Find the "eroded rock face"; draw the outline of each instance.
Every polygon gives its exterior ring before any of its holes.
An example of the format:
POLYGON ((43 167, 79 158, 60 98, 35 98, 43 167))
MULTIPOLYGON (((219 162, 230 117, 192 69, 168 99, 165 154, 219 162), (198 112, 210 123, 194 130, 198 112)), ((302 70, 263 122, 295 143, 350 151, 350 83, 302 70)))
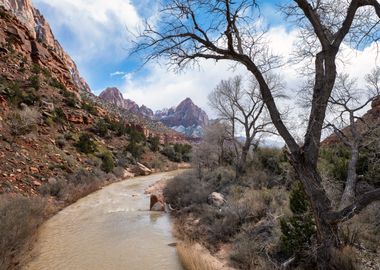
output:
MULTIPOLYGON (((64 50, 60 44, 55 38, 49 24, 38 10, 34 8, 30 0, 0 0, 0 7, 13 14, 23 27, 16 24, 8 25, 6 30, 16 37, 21 39, 19 43, 21 48, 15 48, 19 50, 31 55, 34 61, 39 61, 42 66, 49 67, 62 83, 66 84, 68 80, 72 81, 75 87, 83 91, 90 92, 90 88, 83 78, 80 75, 75 63, 71 58, 64 50)), ((69 85, 65 85, 69 88, 73 88, 69 85)))

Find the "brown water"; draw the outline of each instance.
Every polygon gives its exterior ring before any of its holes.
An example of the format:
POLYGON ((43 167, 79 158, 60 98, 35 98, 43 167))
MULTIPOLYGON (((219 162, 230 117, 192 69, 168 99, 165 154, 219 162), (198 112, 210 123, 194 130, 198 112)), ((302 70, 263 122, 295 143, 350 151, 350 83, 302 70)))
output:
POLYGON ((175 247, 167 246, 175 241, 171 234, 171 225, 169 216, 164 213, 157 213, 149 212, 149 196, 144 194, 145 187, 163 178, 171 176, 179 172, 171 173, 162 173, 121 182, 113 184, 80 200, 57 214, 45 223, 41 228, 39 236, 33 252, 37 256, 24 269, 31 270, 134 270, 178 270, 182 269, 178 260, 175 247))

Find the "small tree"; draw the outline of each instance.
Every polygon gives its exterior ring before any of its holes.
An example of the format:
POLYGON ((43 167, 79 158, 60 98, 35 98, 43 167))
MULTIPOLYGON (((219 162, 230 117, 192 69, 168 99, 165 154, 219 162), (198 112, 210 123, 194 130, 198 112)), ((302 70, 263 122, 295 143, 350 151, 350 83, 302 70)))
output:
POLYGON ((271 124, 269 117, 265 117, 266 111, 265 104, 260 94, 258 85, 254 80, 251 86, 247 89, 244 88, 242 78, 241 76, 237 76, 226 81, 221 81, 214 91, 210 94, 209 99, 211 105, 218 113, 219 117, 228 122, 231 129, 230 138, 235 147, 236 154, 239 155, 239 160, 236 162, 237 174, 238 175, 244 172, 249 151, 253 144, 258 144, 258 134, 265 132, 269 132, 269 128, 271 124), (239 126, 243 128, 244 136, 245 138, 243 144, 236 138, 239 126))

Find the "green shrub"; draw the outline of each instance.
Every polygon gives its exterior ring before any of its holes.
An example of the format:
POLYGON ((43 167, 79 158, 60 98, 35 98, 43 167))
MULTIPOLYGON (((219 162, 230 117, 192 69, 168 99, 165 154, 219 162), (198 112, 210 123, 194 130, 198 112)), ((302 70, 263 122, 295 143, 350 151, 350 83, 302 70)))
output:
POLYGON ((77 100, 76 99, 72 97, 67 97, 69 98, 65 98, 64 101, 66 105, 73 108, 76 107, 77 103, 77 100))
POLYGON ((181 153, 176 152, 173 146, 169 145, 167 145, 161 150, 161 154, 162 154, 167 157, 170 161, 176 162, 180 162, 182 161, 182 157, 181 153))
POLYGON ((149 141, 151 151, 155 152, 159 151, 160 141, 159 137, 155 136, 156 137, 149 137, 148 139, 148 143, 149 141))
POLYGON ((95 141, 94 143, 93 138, 90 134, 86 133, 84 133, 80 135, 79 140, 75 145, 78 150, 79 151, 86 154, 90 154, 95 152, 97 151, 97 147, 95 141))
POLYGON ((49 85, 55 88, 65 91, 67 91, 65 86, 59 81, 55 78, 51 78, 49 81, 49 85))
POLYGON ((139 160, 144 152, 143 146, 139 144, 135 141, 132 141, 127 145, 126 150, 127 151, 132 154, 132 155, 135 159, 139 160))
POLYGON ((58 123, 62 124, 66 121, 66 117, 64 112, 62 108, 58 107, 59 108, 55 108, 53 112, 53 121, 56 123, 58 123))
POLYGON ((40 74, 42 69, 41 70, 41 66, 38 64, 34 63, 31 68, 31 72, 35 74, 40 74))
POLYGON ((40 100, 40 97, 35 93, 33 88, 30 88, 22 90, 19 83, 17 82, 12 82, 6 90, 6 95, 9 102, 15 106, 19 106, 22 103, 31 106, 33 105, 40 100))
POLYGON ((97 121, 93 128, 94 133, 101 137, 106 137, 108 133, 108 126, 105 120, 101 119, 97 121))
POLYGON ((112 172, 115 166, 114 163, 113 157, 111 153, 107 151, 108 152, 103 153, 101 157, 102 159, 102 163, 101 168, 104 172, 108 173, 112 172))
POLYGON ((40 83, 39 76, 37 75, 32 75, 29 79, 31 87, 35 89, 35 90, 39 90, 40 88, 40 83))
POLYGON ((304 193, 302 185, 300 182, 294 183, 294 185, 292 190, 290 194, 290 208, 293 213, 293 216, 288 218, 284 218, 280 220, 281 236, 281 250, 288 256, 296 256, 299 260, 302 256, 302 254, 311 248, 311 245, 316 233, 315 224, 309 209, 309 204, 304 193))
POLYGON ((98 112, 95 106, 94 105, 94 104, 86 102, 85 102, 83 103, 82 104, 82 109, 83 109, 89 113, 89 114, 93 115, 97 115, 98 112))
POLYGON ((135 128, 128 127, 126 130, 127 130, 127 134, 129 135, 131 141, 133 141, 137 143, 144 142, 146 139, 144 133, 135 129, 135 128))

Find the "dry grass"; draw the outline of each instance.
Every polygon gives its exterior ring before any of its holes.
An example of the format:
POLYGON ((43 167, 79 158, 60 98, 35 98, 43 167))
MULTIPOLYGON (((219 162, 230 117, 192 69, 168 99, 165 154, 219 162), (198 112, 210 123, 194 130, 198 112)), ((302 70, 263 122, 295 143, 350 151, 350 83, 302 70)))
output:
POLYGON ((32 199, 24 197, 20 195, 1 195, 0 198, 0 269, 18 269, 18 261, 20 253, 24 247, 30 240, 43 220, 45 204, 41 199, 32 199))
POLYGON ((195 245, 190 243, 179 242, 177 246, 177 250, 182 266, 187 270, 220 270, 226 268, 221 268, 221 263, 215 262, 216 259, 212 257, 209 253, 204 251, 199 245, 195 245))

